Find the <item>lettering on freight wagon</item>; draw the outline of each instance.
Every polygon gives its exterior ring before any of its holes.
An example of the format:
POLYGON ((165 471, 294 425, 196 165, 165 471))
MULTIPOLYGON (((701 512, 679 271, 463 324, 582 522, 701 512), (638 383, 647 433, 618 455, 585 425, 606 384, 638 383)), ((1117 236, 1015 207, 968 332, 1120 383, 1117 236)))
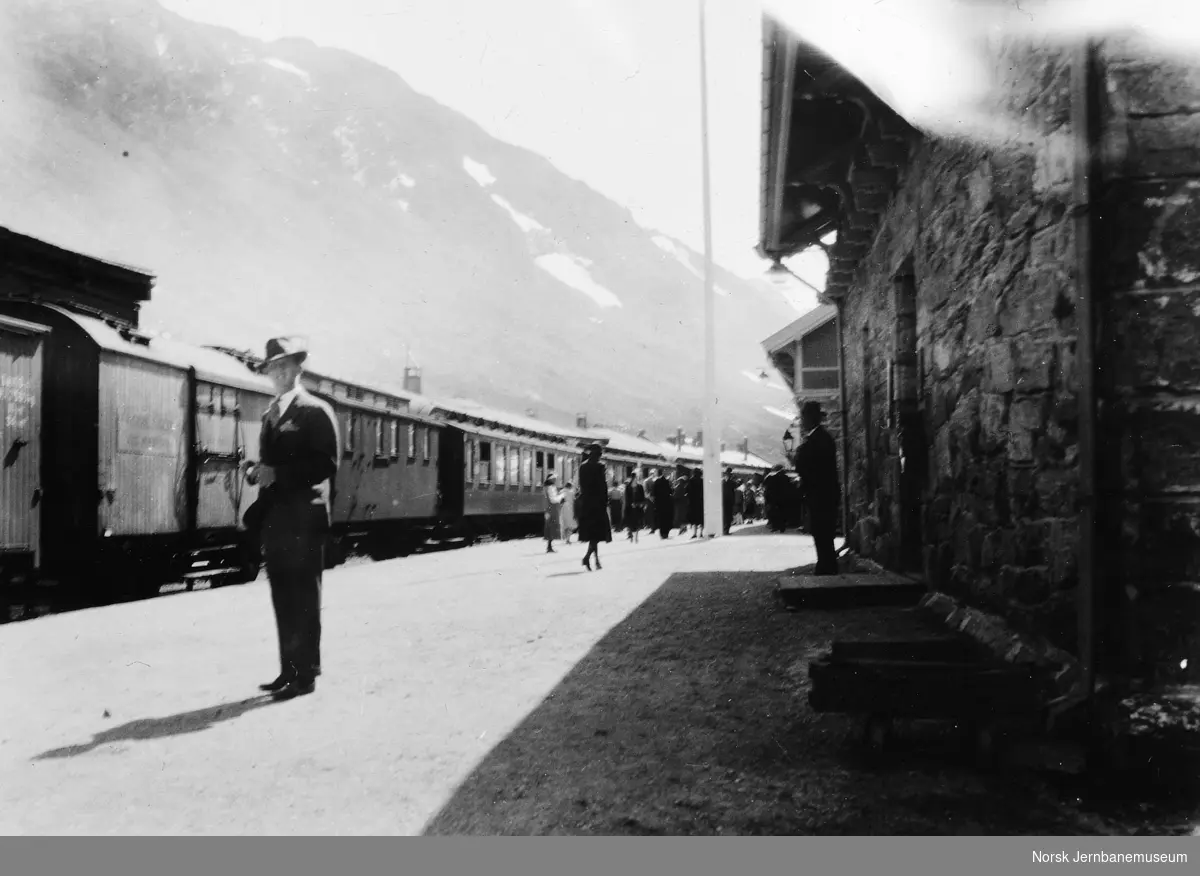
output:
POLYGON ((35 401, 33 392, 28 378, 22 375, 0 375, 0 401, 4 401, 5 413, 5 427, 9 429, 23 429, 29 424, 30 414, 35 401))
POLYGON ((157 419, 145 413, 123 415, 118 421, 118 452, 124 453, 174 458, 178 455, 179 445, 178 427, 176 423, 162 419, 157 419))

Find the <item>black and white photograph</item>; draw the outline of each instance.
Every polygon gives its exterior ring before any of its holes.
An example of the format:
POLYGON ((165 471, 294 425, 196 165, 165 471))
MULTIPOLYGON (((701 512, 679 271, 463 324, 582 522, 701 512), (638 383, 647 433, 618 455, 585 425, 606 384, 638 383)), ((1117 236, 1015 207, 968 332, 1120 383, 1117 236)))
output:
POLYGON ((860 873, 838 847, 919 872, 1037 872, 1051 866, 1190 867, 1182 838, 1200 833, 1200 1, 1164 0, 0 0, 0 834, 11 837, 735 836, 1012 838, 974 863, 951 864, 944 844, 836 846, 785 866, 860 873))

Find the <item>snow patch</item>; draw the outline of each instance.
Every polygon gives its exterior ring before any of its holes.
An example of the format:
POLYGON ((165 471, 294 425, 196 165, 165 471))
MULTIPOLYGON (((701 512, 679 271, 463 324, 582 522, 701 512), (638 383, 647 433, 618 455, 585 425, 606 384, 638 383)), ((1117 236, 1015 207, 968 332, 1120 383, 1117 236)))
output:
POLYGON ((464 156, 462 164, 465 172, 473 178, 477 183, 483 187, 487 187, 496 181, 496 177, 492 175, 486 165, 475 161, 468 157, 464 156))
POLYGON ((311 77, 307 72, 285 61, 275 58, 268 58, 263 62, 274 68, 294 75, 300 78, 307 84, 311 83, 311 77))
POLYGON ((541 256, 535 259, 537 266, 567 285, 585 294, 601 307, 622 307, 620 300, 610 291, 593 280, 584 265, 576 257, 562 253, 555 253, 541 256))
POLYGON ((155 38, 155 46, 157 54, 161 57, 165 54, 170 42, 168 37, 163 34, 158 34, 155 38))
MULTIPOLYGON (((504 209, 510 216, 517 226, 527 233, 535 231, 546 231, 547 229, 531 217, 518 211, 505 199, 494 193, 491 197, 492 201, 504 209)), ((582 263, 583 259, 577 260, 582 263)))
MULTIPOLYGON (((691 274, 698 279, 704 280, 704 273, 694 266, 687 252, 674 241, 664 235, 655 235, 651 239, 659 248, 672 257, 691 274)), ((729 296, 729 291, 718 285, 714 285, 714 290, 719 296, 729 296)))
POLYGON ((333 135, 342 147, 342 157, 344 164, 351 168, 357 169, 359 164, 357 149, 350 137, 351 129, 348 125, 340 125, 333 130, 333 135))
POLYGON ((763 405, 763 409, 769 413, 791 422, 795 419, 795 414, 772 406, 763 405))
POLYGON ((416 182, 414 178, 404 173, 400 173, 393 179, 389 185, 390 188, 394 189, 397 185, 412 189, 414 187, 416 182))
POLYGON ((767 388, 788 392, 789 391, 786 387, 779 383, 771 381, 769 376, 763 372, 759 372, 747 370, 743 370, 741 373, 757 385, 767 388))
POLYGON ((403 199, 396 199, 396 202, 402 211, 406 212, 410 212, 410 203, 403 199))

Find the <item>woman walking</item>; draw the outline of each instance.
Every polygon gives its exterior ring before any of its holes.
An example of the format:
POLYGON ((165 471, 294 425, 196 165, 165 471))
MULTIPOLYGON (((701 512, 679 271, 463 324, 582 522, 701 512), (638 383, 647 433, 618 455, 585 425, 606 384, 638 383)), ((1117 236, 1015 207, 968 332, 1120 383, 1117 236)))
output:
POLYGON ((554 540, 562 537, 560 507, 564 501, 562 493, 556 487, 556 476, 552 473, 544 480, 544 492, 546 500, 546 505, 544 515, 544 537, 547 544, 546 553, 555 553, 552 545, 554 540))
POLYGON ((597 545, 602 541, 611 543, 612 537, 607 505, 608 493, 606 471, 600 460, 602 449, 599 444, 592 444, 584 451, 584 461, 579 468, 580 491, 579 539, 588 543, 588 549, 581 563, 591 571, 590 558, 595 555, 597 569, 602 569, 597 545))

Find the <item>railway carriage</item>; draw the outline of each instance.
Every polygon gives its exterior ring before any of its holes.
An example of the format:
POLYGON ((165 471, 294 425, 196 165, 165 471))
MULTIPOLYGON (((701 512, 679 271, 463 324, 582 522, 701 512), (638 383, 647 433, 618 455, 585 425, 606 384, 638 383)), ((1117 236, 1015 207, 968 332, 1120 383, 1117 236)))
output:
POLYGON ((561 485, 578 480, 581 447, 589 441, 585 433, 457 400, 435 404, 435 412, 447 421, 444 433, 442 477, 442 492, 446 498, 442 514, 447 527, 470 539, 489 533, 506 538, 541 532, 545 508, 544 479, 553 472, 561 485))
POLYGON ((9 403, 11 422, 28 422, 16 458, 30 450, 19 476, 24 480, 9 502, 20 505, 30 570, 43 580, 66 583, 85 600, 102 599, 116 593, 157 591, 161 583, 225 567, 250 578, 258 573, 257 551, 240 528, 241 515, 256 495, 241 475, 240 463, 257 455, 259 421, 272 395, 269 383, 240 363, 216 352, 143 334, 128 326, 69 311, 56 305, 0 301, 6 339, 24 333, 26 349, 37 354, 3 358, 4 380, 14 387, 22 381, 21 410, 9 403))
POLYGON ((407 392, 378 389, 307 371, 302 378, 306 388, 329 403, 337 417, 342 453, 332 493, 330 563, 337 563, 353 552, 365 552, 378 559, 408 553, 433 533, 440 519, 443 497, 439 491, 439 471, 444 423, 426 413, 429 406, 407 392))

